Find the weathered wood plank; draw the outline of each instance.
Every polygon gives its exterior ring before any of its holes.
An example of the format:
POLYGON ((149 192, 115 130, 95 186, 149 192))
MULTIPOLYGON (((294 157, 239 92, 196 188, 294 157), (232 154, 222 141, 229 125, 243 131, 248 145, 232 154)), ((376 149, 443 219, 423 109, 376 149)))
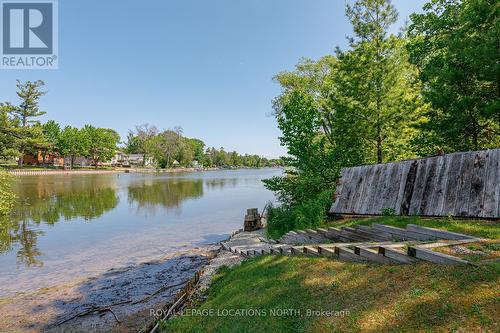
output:
POLYGON ((373 165, 375 166, 371 166, 371 170, 367 176, 366 180, 367 182, 367 189, 364 196, 365 199, 360 208, 359 211, 360 214, 369 214, 368 208, 371 201, 373 190, 374 192, 374 182, 376 179, 377 175, 378 165, 373 165))
POLYGON ((423 260, 439 264, 452 265, 468 265, 469 262, 459 258, 441 253, 426 249, 415 246, 413 247, 409 247, 408 252, 409 255, 417 258, 423 260))
POLYGON ((344 184, 343 191, 342 199, 343 199, 339 207, 340 212, 343 213, 348 213, 347 209, 352 191, 353 185, 354 180, 355 182, 355 175, 357 171, 358 173, 358 168, 356 167, 354 168, 350 168, 349 170, 348 181, 344 184))
POLYGON ((484 195, 483 198, 483 207, 480 217, 498 217, 499 215, 500 180, 500 149, 496 150, 489 150, 489 157, 487 163, 487 170, 484 195))
POLYGON ((457 189, 457 198, 454 209, 453 214, 455 216, 467 216, 470 196, 471 185, 472 171, 474 163, 475 157, 475 153, 464 153, 461 167, 459 181, 459 185, 457 189))
POLYGON ((383 176, 381 174, 383 170, 384 166, 380 164, 374 166, 375 168, 374 176, 373 176, 369 198, 366 209, 366 214, 379 214, 380 212, 375 211, 376 201, 376 199, 380 184, 380 180, 383 176))
POLYGON ((486 182, 485 176, 487 172, 487 168, 488 166, 487 162, 489 155, 489 151, 482 151, 475 154, 472 172, 471 173, 471 188, 469 196, 469 201, 468 210, 466 216, 480 216, 483 210, 483 204, 484 194, 486 182))
POLYGON ((414 185, 413 194, 411 198, 410 203, 409 215, 418 215, 423 196, 424 189, 426 181, 427 166, 429 159, 419 159, 417 162, 417 172, 414 185))
POLYGON ((347 168, 342 172, 344 172, 343 179, 342 177, 341 184, 341 191, 338 197, 337 198, 337 206, 336 211, 338 212, 342 212, 343 210, 343 206, 345 206, 347 201, 346 195, 347 191, 347 188, 351 179, 352 172, 352 168, 347 168))
POLYGON ((339 211, 339 206, 341 201, 343 190, 345 183, 347 180, 347 174, 350 170, 347 168, 343 168, 340 173, 340 177, 338 181, 337 182, 336 190, 334 196, 334 201, 331 208, 330 213, 334 213, 339 211))
POLYGON ((383 205, 383 198, 386 188, 387 180, 389 177, 388 173, 389 165, 387 164, 382 164, 381 167, 380 177, 379 178, 376 190, 371 198, 373 202, 373 206, 371 207, 372 213, 373 214, 381 214, 381 210, 383 205))
POLYGON ((402 213, 401 209, 404 197, 404 195, 406 187, 407 178, 410 171, 410 168, 413 162, 414 161, 405 161, 400 163, 401 167, 401 172, 399 182, 399 188, 397 194, 397 198, 395 204, 395 214, 398 215, 402 215, 402 213))
POLYGON ((403 170, 404 164, 400 163, 393 163, 392 168, 390 180, 387 190, 387 196, 384 198, 385 202, 384 206, 387 208, 390 208, 396 211, 396 203, 400 186, 401 180, 401 174, 403 170))
POLYGON ((445 199, 442 211, 443 215, 453 214, 457 195, 457 191, 460 174, 460 171, 462 162, 463 154, 457 154, 451 154, 451 165, 449 169, 447 187, 446 185, 445 199))
POLYGON ((365 174, 368 167, 369 166, 362 166, 357 168, 356 178, 352 181, 353 188, 352 189, 351 199, 348 206, 347 207, 347 212, 350 213, 355 213, 356 211, 356 206, 358 201, 362 200, 361 197, 361 193, 363 185, 363 183, 365 179, 365 174))
POLYGON ((500 149, 487 151, 459 153, 394 163, 371 165, 343 169, 342 178, 337 189, 337 197, 331 208, 332 213, 343 214, 380 215, 384 208, 393 208, 397 215, 443 216, 450 214, 454 216, 499 218, 500 208, 500 149))
POLYGON ((406 226, 407 230, 427 235, 434 237, 436 239, 453 240, 457 240, 474 239, 475 237, 468 235, 453 232, 432 228, 425 227, 417 225, 409 224, 406 226))
MULTIPOLYGON (((436 157, 427 159, 427 169, 425 178, 423 182, 424 184, 421 201, 417 213, 419 215, 426 215, 426 213, 428 206, 433 207, 435 202, 431 201, 432 197, 432 193, 435 187, 436 180, 437 176, 437 170, 439 162, 439 157, 436 157)), ((435 210, 432 207, 431 210, 435 210)))
POLYGON ((370 185, 370 181, 373 174, 374 169, 373 166, 365 166, 363 171, 364 173, 364 180, 359 193, 359 200, 357 200, 354 210, 355 213, 360 214, 363 210, 363 205, 369 198, 367 197, 367 193, 370 185))
POLYGON ((425 215, 429 216, 439 216, 443 215, 443 208, 448 177, 449 168, 451 164, 451 155, 445 155, 440 157, 439 169, 434 191, 433 192, 431 200, 436 204, 433 206, 428 206, 429 208, 425 215))

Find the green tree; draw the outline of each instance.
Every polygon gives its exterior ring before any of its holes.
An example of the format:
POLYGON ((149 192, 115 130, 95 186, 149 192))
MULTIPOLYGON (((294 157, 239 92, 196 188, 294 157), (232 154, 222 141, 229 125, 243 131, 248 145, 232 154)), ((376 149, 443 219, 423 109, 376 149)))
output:
POLYGON ((347 117, 356 128, 367 154, 364 158, 369 162, 382 162, 416 156, 411 151, 411 142, 417 134, 413 127, 422 119, 423 103, 420 97, 420 87, 418 83, 416 70, 409 64, 404 40, 388 33, 389 27, 396 22, 398 14, 390 0, 356 0, 352 6, 347 5, 346 13, 352 24, 355 36, 350 39, 351 50, 338 53, 341 74, 336 81, 338 91, 346 96, 340 100, 343 105, 339 105, 335 99, 332 106, 348 110, 347 117))
POLYGON ((76 128, 70 126, 66 126, 61 132, 58 137, 57 148, 60 154, 66 158, 70 157, 70 167, 73 168, 75 159, 78 156, 84 156, 85 152, 84 142, 81 131, 76 128))
POLYGON ((117 150, 117 146, 120 141, 120 137, 117 132, 111 129, 101 128, 97 128, 91 125, 85 125, 81 130, 81 139, 83 143, 83 156, 91 158, 94 165, 97 168, 101 162, 110 160, 115 154, 117 150))
POLYGON ((497 148, 500 144, 500 64, 499 60, 500 48, 500 7, 496 0, 432 0, 424 6, 424 14, 412 14, 409 29, 410 42, 408 46, 411 62, 419 68, 420 77, 425 87, 422 91, 426 100, 433 105, 426 115, 428 120, 422 127, 423 131, 417 142, 423 153, 441 150, 449 152, 490 148, 497 148))
POLYGON ((61 129, 59 124, 52 120, 51 120, 42 125, 42 131, 44 136, 47 143, 42 150, 42 154, 43 162, 45 165, 47 154, 54 154, 58 152, 59 137, 61 133, 61 129))
POLYGON ((15 118, 14 127, 11 131, 11 135, 15 138, 19 157, 18 162, 19 167, 23 165, 23 158, 26 151, 35 151, 42 146, 47 144, 40 128, 32 125, 38 121, 35 119, 46 113, 39 109, 39 99, 47 93, 41 89, 44 85, 43 81, 38 80, 33 82, 29 81, 22 83, 17 80, 17 94, 21 101, 20 106, 15 106, 8 104, 4 104, 4 108, 15 118))
POLYGON ((5 159, 9 159, 18 156, 18 152, 16 144, 16 133, 13 122, 9 117, 9 112, 12 106, 7 103, 0 103, 0 158, 5 159))
POLYGON ((201 140, 193 138, 188 138, 187 141, 189 145, 190 145, 193 152, 193 159, 197 161, 201 164, 205 164, 205 156, 204 152, 205 148, 205 143, 201 140))

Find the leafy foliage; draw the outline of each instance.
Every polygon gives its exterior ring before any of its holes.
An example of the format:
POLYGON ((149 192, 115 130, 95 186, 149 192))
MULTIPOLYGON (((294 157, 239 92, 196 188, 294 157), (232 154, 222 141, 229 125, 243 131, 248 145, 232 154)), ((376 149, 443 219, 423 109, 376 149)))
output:
POLYGON ((451 0, 432 0, 424 6, 424 13, 411 15, 412 22, 409 28, 410 41, 408 47, 411 62, 418 66, 421 80, 425 86, 422 92, 426 100, 432 104, 432 108, 427 113, 428 120, 422 127, 422 132, 416 143, 423 154, 441 149, 448 152, 494 148, 500 146, 500 77, 499 46, 500 26, 499 21, 500 7, 496 0, 473 0, 467 1, 451 0))
POLYGON ((5 216, 10 212, 13 207, 16 196, 12 192, 12 182, 13 180, 11 175, 4 171, 0 170, 0 216, 5 216))
MULTIPOLYGON (((275 191, 282 206, 269 215, 270 234, 279 234, 303 224, 300 214, 307 216, 314 225, 320 215, 324 217, 328 205, 324 200, 324 193, 332 193, 341 168, 366 163, 392 161, 416 156, 411 144, 418 134, 416 126, 423 121, 422 113, 426 106, 422 100, 415 68, 409 64, 404 39, 388 34, 388 28, 397 20, 397 13, 389 0, 358 0, 351 6, 347 6, 346 13, 352 23, 356 36, 350 39, 350 49, 345 51, 338 49, 335 56, 326 56, 317 61, 304 60, 296 66, 295 71, 279 73, 275 78, 282 87, 282 93, 274 101, 275 117, 282 134, 280 143, 288 149, 288 156, 282 159, 287 167, 285 177, 265 180, 267 189, 275 191), (310 208, 323 208, 322 215, 310 208)), ((331 195, 326 201, 331 202, 331 195)))
POLYGON ((272 238, 277 239, 290 230, 301 230, 321 225, 325 220, 327 210, 331 204, 332 192, 328 190, 321 193, 319 195, 305 200, 298 204, 292 206, 288 205, 282 205, 277 207, 269 206, 267 211, 268 223, 268 235, 272 238))
POLYGON ((83 143, 83 148, 82 155, 86 157, 90 157, 97 168, 99 162, 109 160, 116 154, 117 146, 120 140, 120 136, 113 129, 99 128, 90 125, 86 125, 80 132, 80 136, 83 143))

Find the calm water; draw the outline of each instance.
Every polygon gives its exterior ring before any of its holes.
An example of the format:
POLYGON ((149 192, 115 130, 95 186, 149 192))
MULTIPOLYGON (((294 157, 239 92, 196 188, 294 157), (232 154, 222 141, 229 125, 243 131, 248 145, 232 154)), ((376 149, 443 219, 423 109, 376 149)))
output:
POLYGON ((28 291, 95 275, 107 270, 159 258, 174 251, 216 242, 226 238, 233 231, 242 227, 245 208, 258 207, 260 211, 268 201, 273 199, 273 194, 265 189, 260 180, 281 174, 281 170, 273 169, 257 170, 235 170, 177 174, 173 175, 139 174, 112 174, 28 176, 18 178, 15 188, 21 202, 12 217, 7 221, 3 221, 0 230, 0 295, 21 291, 28 291))

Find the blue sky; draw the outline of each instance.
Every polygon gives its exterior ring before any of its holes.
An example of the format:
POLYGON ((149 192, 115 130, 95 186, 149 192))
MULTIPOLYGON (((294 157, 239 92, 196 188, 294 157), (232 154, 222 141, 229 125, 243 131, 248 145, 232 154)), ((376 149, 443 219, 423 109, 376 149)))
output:
MULTIPOLYGON (((280 88, 271 78, 280 71, 290 69, 303 57, 316 59, 333 51, 336 45, 346 48, 346 36, 351 34, 350 25, 344 15, 345 0, 105 0, 59 0, 59 70, 0 71, 0 101, 16 101, 15 80, 44 80, 49 94, 42 99, 41 108, 48 113, 42 120, 54 119, 64 125, 80 127, 87 123, 116 129, 124 140, 128 130, 139 124, 149 123, 161 128, 183 127, 185 136, 201 138, 207 145, 272 157, 283 155, 286 150, 279 145, 279 131, 272 116, 272 99, 279 94, 280 88)), ((424 0, 393 0, 400 13, 400 21, 393 29, 395 33, 413 11, 421 11, 424 0)))

